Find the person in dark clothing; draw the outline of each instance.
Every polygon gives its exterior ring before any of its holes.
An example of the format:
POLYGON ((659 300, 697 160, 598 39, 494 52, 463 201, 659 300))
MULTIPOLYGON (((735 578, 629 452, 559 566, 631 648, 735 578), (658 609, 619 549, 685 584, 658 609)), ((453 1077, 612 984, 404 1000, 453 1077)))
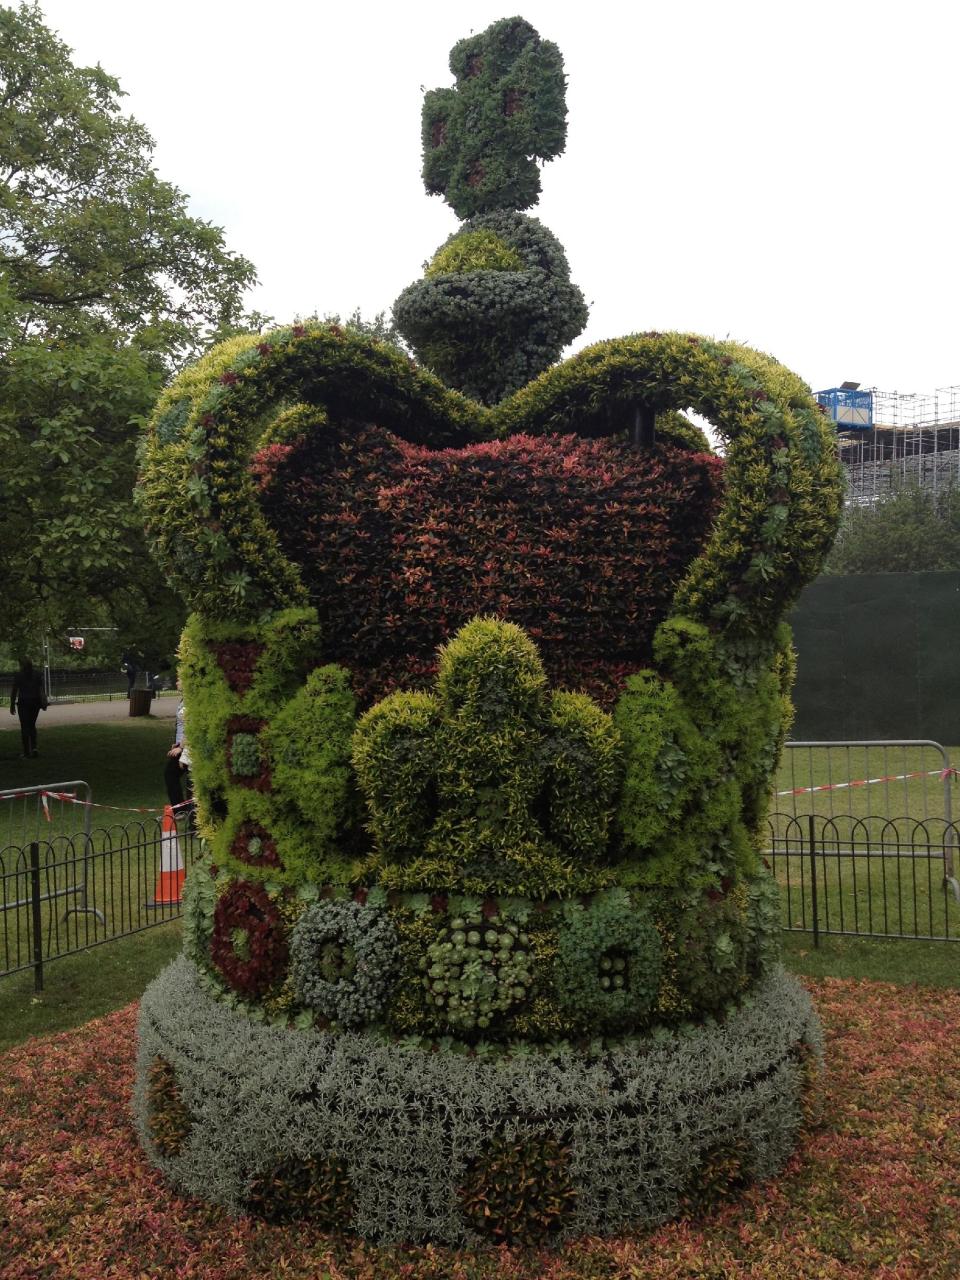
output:
POLYGON ((46 709, 48 704, 41 674, 34 670, 32 662, 28 659, 21 659, 18 673, 14 678, 11 693, 10 713, 19 712, 22 744, 22 758, 38 757, 36 726, 39 712, 46 709))
POLYGON ((120 669, 121 673, 126 675, 128 682, 128 696, 132 695, 134 687, 139 670, 139 666, 135 656, 126 651, 123 655, 120 669))

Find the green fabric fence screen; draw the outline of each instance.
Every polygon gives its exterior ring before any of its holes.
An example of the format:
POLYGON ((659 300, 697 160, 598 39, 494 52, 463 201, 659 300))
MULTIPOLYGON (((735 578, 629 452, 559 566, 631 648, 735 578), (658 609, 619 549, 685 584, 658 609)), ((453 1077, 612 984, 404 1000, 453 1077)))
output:
POLYGON ((821 576, 806 588, 790 618, 799 660, 795 693, 796 717, 791 735, 795 739, 855 740, 879 738, 930 738, 945 744, 960 744, 960 571, 821 576))

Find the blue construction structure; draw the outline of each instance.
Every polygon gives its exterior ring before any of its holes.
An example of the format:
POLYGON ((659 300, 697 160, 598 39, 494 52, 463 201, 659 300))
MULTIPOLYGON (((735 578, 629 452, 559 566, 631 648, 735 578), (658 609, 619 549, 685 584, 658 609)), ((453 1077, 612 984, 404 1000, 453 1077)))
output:
POLYGON ((821 405, 840 431, 869 430, 873 429, 873 391, 846 386, 815 392, 816 401, 821 405))

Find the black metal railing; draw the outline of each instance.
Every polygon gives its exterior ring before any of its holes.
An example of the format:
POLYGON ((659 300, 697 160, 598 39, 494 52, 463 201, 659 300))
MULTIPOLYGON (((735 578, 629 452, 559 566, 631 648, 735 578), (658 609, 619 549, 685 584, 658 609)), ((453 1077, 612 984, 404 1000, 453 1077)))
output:
POLYGON ((88 834, 55 837, 0 849, 0 977, 32 967, 37 991, 42 989, 44 963, 180 918, 179 869, 187 870, 199 854, 201 841, 192 832, 188 815, 177 820, 177 831, 164 831, 160 818, 95 830, 88 834))
POLYGON ((784 929, 810 931, 816 947, 822 935, 960 941, 960 882, 957 877, 960 825, 937 818, 883 818, 774 812, 768 817, 766 856, 780 887, 784 929))
MULTIPOLYGON (((127 699, 130 694, 129 682, 126 675, 116 669, 94 669, 50 668, 47 674, 48 695, 51 703, 127 699)), ((168 671, 157 673, 144 671, 137 674, 136 687, 160 692, 173 689, 175 677, 168 671)), ((15 672, 0 672, 0 702, 9 702, 15 672)))
MULTIPOLYGON (((940 819, 827 817, 816 814, 772 813, 767 822, 766 856, 780 888, 783 928, 812 932, 815 947, 823 935, 960 941, 960 883, 957 876, 960 825, 940 819)), ((179 817, 175 834, 154 818, 71 836, 58 836, 0 849, 0 977, 33 968, 36 990, 42 989, 44 964, 181 917, 178 868, 188 870, 200 852, 201 840, 192 833, 189 816, 179 817)))

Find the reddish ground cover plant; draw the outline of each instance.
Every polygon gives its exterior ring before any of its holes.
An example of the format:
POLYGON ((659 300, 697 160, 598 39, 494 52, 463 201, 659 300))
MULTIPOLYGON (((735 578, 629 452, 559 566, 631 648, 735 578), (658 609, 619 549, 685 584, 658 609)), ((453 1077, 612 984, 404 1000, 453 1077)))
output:
POLYGON ((287 556, 300 564, 304 580, 325 624, 325 658, 355 670, 363 701, 430 670, 437 646, 474 615, 497 614, 524 627, 537 644, 552 680, 593 691, 609 702, 624 673, 649 663, 652 634, 686 568, 707 538, 721 497, 722 460, 665 446, 640 452, 618 441, 526 436, 440 451, 413 446, 385 431, 367 427, 348 436, 318 431, 294 445, 275 445, 260 451, 253 463, 266 511, 287 556))
POLYGON ((273 1226, 250 1219, 231 1220, 217 1208, 173 1196, 138 1148, 128 1111, 133 1068, 135 1005, 71 1032, 28 1043, 0 1057, 0 1276, 5 1280, 94 1280, 176 1276, 196 1280, 246 1280, 266 1276, 308 1280, 606 1280, 720 1280, 727 1277, 775 1280, 955 1280, 960 1270, 960 991, 919 990, 874 983, 827 980, 811 985, 828 1036, 825 1090, 829 1103, 777 1182, 752 1189, 697 1221, 685 1219, 632 1238, 581 1241, 555 1253, 503 1248, 469 1253, 439 1248, 384 1249, 339 1241, 310 1225, 273 1226))

